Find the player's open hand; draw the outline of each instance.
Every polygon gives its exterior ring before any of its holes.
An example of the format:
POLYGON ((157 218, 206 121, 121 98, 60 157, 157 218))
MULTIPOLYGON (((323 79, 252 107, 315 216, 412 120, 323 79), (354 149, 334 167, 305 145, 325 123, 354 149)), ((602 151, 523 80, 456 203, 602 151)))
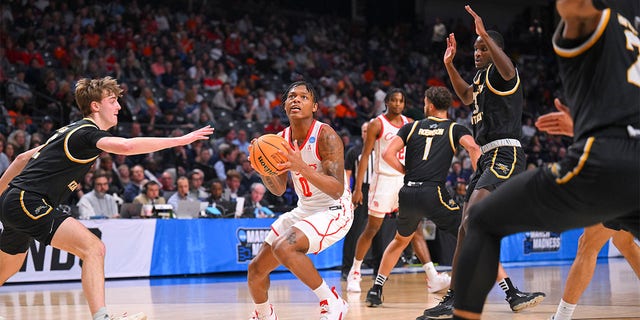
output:
POLYGON ((487 33, 481 17, 474 11, 473 11, 469 5, 466 5, 465 8, 468 13, 474 18, 475 30, 477 35, 484 37, 487 33))
POLYGON ((446 43, 447 45, 443 60, 444 64, 448 64, 452 63, 456 53, 457 47, 456 39, 455 38, 454 33, 451 33, 446 39, 446 43))
POLYGON ((569 112, 569 108, 565 105, 557 98, 554 100, 554 104, 558 112, 553 112, 540 116, 534 125, 541 131, 546 132, 553 135, 560 135, 573 136, 573 121, 571 117, 569 112))
POLYGON ((214 132, 214 128, 213 128, 209 126, 205 126, 205 127, 199 129, 191 132, 183 136, 187 141, 185 144, 189 144, 195 141, 200 140, 204 140, 209 139, 209 136, 214 132))

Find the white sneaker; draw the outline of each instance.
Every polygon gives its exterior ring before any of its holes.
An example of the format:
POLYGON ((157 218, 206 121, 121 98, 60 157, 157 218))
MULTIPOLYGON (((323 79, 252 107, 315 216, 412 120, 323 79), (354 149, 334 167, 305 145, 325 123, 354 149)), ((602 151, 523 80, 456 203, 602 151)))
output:
POLYGON ((451 280, 451 277, 446 273, 438 273, 438 274, 435 278, 430 281, 428 281, 428 292, 431 293, 435 293, 449 288, 451 280))
POLYGON ((348 303, 341 298, 336 291, 335 287, 330 288, 337 299, 324 300, 320 302, 321 311, 320 314, 320 320, 344 320, 349 309, 348 303))
POLYGON ((350 292, 361 292, 360 282, 362 281, 361 275, 360 272, 352 271, 350 271, 347 277, 347 291, 350 292))
POLYGON ((112 317, 111 320, 145 320, 148 318, 147 317, 144 313, 140 312, 132 315, 127 315, 127 313, 125 313, 120 316, 112 317))
POLYGON ((278 318, 276 314, 272 305, 270 305, 270 308, 271 310, 269 315, 259 315, 257 311, 255 309, 254 312, 252 314, 251 318, 248 319, 251 320, 278 320, 278 318))

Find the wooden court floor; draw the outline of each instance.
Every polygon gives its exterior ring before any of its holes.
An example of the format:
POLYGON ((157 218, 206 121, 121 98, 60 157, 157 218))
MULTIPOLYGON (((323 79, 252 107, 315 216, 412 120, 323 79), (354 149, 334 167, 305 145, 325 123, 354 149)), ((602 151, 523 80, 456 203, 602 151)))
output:
MULTIPOLYGON (((248 319, 253 308, 246 284, 246 275, 227 277, 201 277, 108 281, 106 288, 107 305, 112 312, 145 312, 149 319, 161 320, 178 319, 248 319)), ((0 287, 0 315, 8 319, 48 320, 91 319, 78 282, 20 285, 14 284, 0 287)), ((598 264, 594 278, 581 300, 573 319, 640 319, 640 282, 624 259, 610 259, 598 264)), ((384 304, 377 308, 368 308, 364 302, 366 291, 373 283, 369 275, 362 282, 363 293, 357 294, 348 294, 343 290, 343 296, 349 301, 350 309, 346 319, 376 319, 413 320, 427 307, 435 305, 442 294, 427 294, 423 273, 410 273, 391 275, 384 289, 384 304)), ((547 319, 555 310, 561 296, 569 264, 551 266, 508 267, 507 271, 515 284, 523 290, 547 292, 547 298, 538 307, 515 314, 511 312, 499 288, 495 286, 487 300, 483 319, 518 319, 547 319)), ((317 299, 313 293, 288 273, 278 273, 272 278, 270 296, 280 320, 318 319, 319 314, 317 299)), ((339 286, 344 289, 346 284, 341 282, 337 271, 327 271, 322 273, 329 285, 339 286)))

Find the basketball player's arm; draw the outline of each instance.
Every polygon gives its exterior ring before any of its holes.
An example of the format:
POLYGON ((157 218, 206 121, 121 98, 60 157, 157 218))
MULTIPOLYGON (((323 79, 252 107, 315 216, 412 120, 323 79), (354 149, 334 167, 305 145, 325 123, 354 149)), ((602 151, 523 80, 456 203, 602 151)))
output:
POLYGON ((99 139, 96 145, 100 149, 112 153, 126 155, 131 155, 148 153, 183 145, 186 145, 198 140, 207 140, 214 130, 209 125, 179 137, 148 137, 128 138, 114 137, 110 136, 99 139))
POLYGON ((376 117, 370 121, 364 143, 359 164, 357 168, 353 190, 352 201, 355 204, 362 204, 363 197, 362 190, 362 186, 369 162, 369 159, 373 150, 375 142, 381 130, 381 123, 376 117))
POLYGON ((305 165, 305 169, 310 173, 305 172, 301 174, 310 181, 309 182, 334 199, 338 199, 343 195, 345 186, 344 159, 344 146, 341 138, 333 129, 328 126, 323 126, 320 132, 319 137, 318 152, 321 159, 323 170, 322 174, 305 165))
POLYGON ((566 39, 573 39, 585 37, 593 32, 596 28, 599 22, 601 14, 601 11, 594 7, 592 0, 556 0, 556 6, 558 13, 566 25, 563 30, 562 37, 566 39))
POLYGON ((405 169, 400 161, 397 156, 398 152, 405 146, 403 141, 401 137, 395 136, 387 147, 384 151, 382 156, 385 161, 394 169, 400 173, 405 174, 405 169))
POLYGON ((26 151, 17 155, 13 162, 9 166, 5 171, 0 180, 0 195, 7 189, 9 184, 25 167, 34 154, 44 147, 44 144, 35 148, 26 151))
POLYGON ((484 41, 492 58, 493 63, 501 76, 506 81, 513 79, 516 75, 515 67, 512 61, 493 39, 488 34, 486 30, 481 17, 471 9, 469 5, 465 6, 465 8, 474 19, 476 32, 484 41))
POLYGON ((459 143, 466 149, 469 154, 472 166, 474 171, 477 170, 477 164, 478 160, 482 153, 479 146, 476 143, 474 138, 470 135, 465 135, 460 138, 459 143))
POLYGON ((276 176, 270 176, 260 175, 264 184, 271 193, 277 196, 283 195, 286 190, 288 173, 284 172, 276 176))
POLYGON ((465 105, 470 105, 473 101, 473 87, 463 79, 455 67, 453 63, 453 59, 455 56, 457 49, 457 45, 454 34, 452 32, 447 39, 447 48, 443 60, 445 67, 453 87, 456 94, 465 105))

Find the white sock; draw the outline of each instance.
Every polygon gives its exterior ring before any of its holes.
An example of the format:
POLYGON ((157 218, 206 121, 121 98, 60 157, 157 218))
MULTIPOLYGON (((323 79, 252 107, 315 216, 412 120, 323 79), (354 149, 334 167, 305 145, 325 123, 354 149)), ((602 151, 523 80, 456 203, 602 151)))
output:
POLYGON ((322 284, 317 288, 313 290, 314 294, 316 294, 316 295, 320 301, 337 299, 337 298, 331 290, 324 280, 323 280, 322 284))
POLYGON ((578 304, 572 304, 568 303, 561 299, 561 301, 554 316, 554 320, 570 320, 577 305, 578 304))
POLYGON ((271 313, 271 306, 268 300, 266 302, 258 304, 255 304, 255 309, 259 316, 260 315, 270 315, 271 313))
POLYGON ((354 258, 353 264, 351 270, 352 271, 360 273, 363 260, 358 260, 354 258))
POLYGON ((422 267, 426 274, 428 280, 430 281, 436 277, 437 275, 437 271, 434 266, 432 261, 427 263, 422 265, 422 267))
POLYGON ((109 318, 108 312, 106 307, 102 307, 94 314, 93 315, 93 320, 103 320, 107 319, 108 320, 109 318))

